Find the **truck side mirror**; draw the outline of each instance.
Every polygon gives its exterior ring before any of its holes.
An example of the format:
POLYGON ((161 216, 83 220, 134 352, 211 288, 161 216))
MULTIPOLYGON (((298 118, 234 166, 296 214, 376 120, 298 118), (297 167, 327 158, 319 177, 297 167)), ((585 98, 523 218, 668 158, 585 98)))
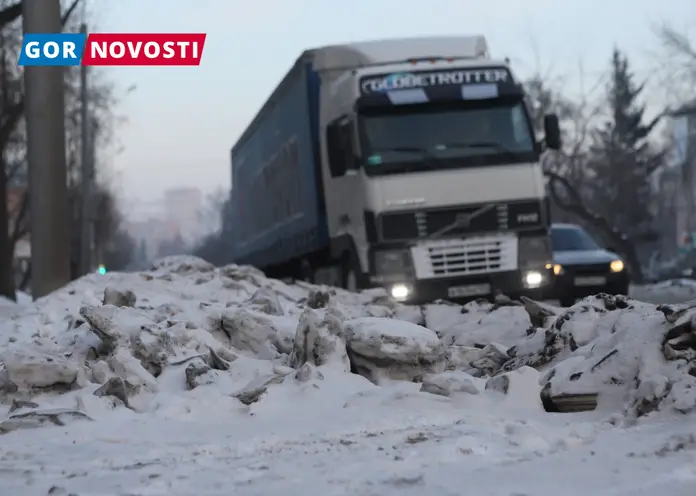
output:
POLYGON ((345 171, 358 169, 358 162, 355 155, 355 150, 353 133, 351 123, 350 121, 343 121, 340 125, 340 129, 339 133, 341 138, 341 146, 345 171))
POLYGON ((558 116, 555 114, 548 114, 544 116, 544 122, 545 142, 548 149, 559 150, 561 147, 561 136, 558 116))
POLYGON ((327 126, 326 133, 327 152, 330 172, 332 177, 340 177, 346 174, 346 162, 343 150, 340 122, 335 121, 327 126))

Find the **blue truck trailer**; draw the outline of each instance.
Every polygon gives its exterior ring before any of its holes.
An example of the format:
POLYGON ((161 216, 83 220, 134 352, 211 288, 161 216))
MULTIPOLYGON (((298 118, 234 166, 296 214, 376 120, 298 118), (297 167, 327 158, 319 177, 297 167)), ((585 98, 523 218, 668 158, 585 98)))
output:
POLYGON ((330 46, 304 51, 231 150, 232 191, 231 203, 232 261, 257 266, 272 277, 297 279, 355 289, 383 285, 397 300, 410 301, 487 296, 498 290, 515 295, 541 293, 552 279, 548 202, 539 158, 543 147, 560 147, 558 120, 553 114, 546 117, 544 144, 535 138, 522 89, 506 62, 492 60, 483 36, 466 36, 386 40, 330 46))
POLYGON ((318 73, 313 69, 311 57, 305 55, 298 60, 233 148, 231 152, 232 170, 232 202, 234 243, 232 255, 235 261, 271 270, 276 267, 276 276, 302 276, 295 267, 283 267, 287 262, 323 250, 330 244, 321 184, 319 129, 319 99, 320 81, 318 73))

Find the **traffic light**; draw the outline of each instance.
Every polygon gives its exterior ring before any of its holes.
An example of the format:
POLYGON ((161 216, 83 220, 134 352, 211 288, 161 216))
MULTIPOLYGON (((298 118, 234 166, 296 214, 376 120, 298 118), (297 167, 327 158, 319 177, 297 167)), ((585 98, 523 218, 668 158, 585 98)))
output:
POLYGON ((102 264, 101 263, 98 267, 98 273, 101 275, 105 275, 107 271, 105 266, 102 264))

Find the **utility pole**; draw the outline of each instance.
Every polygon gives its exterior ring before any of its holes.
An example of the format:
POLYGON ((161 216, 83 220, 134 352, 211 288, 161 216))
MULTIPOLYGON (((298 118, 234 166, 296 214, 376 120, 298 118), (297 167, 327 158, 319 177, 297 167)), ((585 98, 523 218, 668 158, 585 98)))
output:
POLYGON ((96 226, 97 218, 96 214, 95 193, 97 154, 97 138, 99 130, 99 125, 97 117, 93 117, 89 120, 90 124, 90 129, 88 135, 90 144, 88 153, 89 175, 88 189, 86 193, 89 209, 88 214, 87 237, 89 241, 89 257, 90 263, 89 270, 92 271, 97 263, 102 263, 102 259, 96 235, 96 226))
MULTIPOLYGON (((83 65, 80 69, 80 93, 81 115, 81 207, 80 220, 81 224, 80 237, 80 271, 82 275, 89 273, 93 269, 92 246, 93 241, 91 233, 92 201, 92 184, 94 173, 93 155, 92 151, 93 143, 93 133, 89 126, 91 121, 89 113, 88 100, 88 80, 87 67, 83 65)), ((87 26, 83 23, 80 30, 81 34, 87 34, 87 26)))
MULTIPOLYGON (((46 67, 26 66, 24 71, 27 144, 27 158, 29 167, 32 259, 32 295, 35 299, 46 295, 68 283, 71 275, 70 265, 71 243, 66 177, 65 112, 64 105, 64 69, 60 67, 46 67)), ((23 33, 60 33, 62 29, 60 0, 22 0, 23 33)))

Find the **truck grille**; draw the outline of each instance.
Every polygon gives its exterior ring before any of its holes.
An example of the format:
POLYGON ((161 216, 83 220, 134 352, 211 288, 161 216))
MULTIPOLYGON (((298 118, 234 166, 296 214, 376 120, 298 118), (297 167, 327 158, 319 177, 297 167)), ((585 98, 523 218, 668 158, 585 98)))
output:
POLYGON ((497 272, 509 271, 517 269, 517 235, 504 235, 472 237, 464 239, 435 240, 421 243, 411 248, 411 252, 413 259, 417 279, 423 279, 456 276, 476 275, 497 272))
POLYGON ((519 230, 537 228, 541 226, 544 220, 541 201, 537 200, 510 203, 467 205, 437 209, 389 213, 382 214, 378 220, 379 231, 383 241, 392 241, 425 238, 440 232, 442 237, 460 237, 466 235, 509 230, 519 230), (447 229, 464 216, 475 214, 468 223, 447 229))
POLYGON ((458 236, 471 233, 496 231, 505 221, 506 212, 496 206, 488 207, 485 205, 481 207, 477 206, 469 206, 462 208, 447 210, 424 211, 427 235, 431 235, 447 229, 458 220, 460 216, 476 214, 477 210, 483 212, 473 217, 469 223, 446 231, 446 235, 451 236, 458 236), (480 210, 487 207, 489 210, 480 210))

